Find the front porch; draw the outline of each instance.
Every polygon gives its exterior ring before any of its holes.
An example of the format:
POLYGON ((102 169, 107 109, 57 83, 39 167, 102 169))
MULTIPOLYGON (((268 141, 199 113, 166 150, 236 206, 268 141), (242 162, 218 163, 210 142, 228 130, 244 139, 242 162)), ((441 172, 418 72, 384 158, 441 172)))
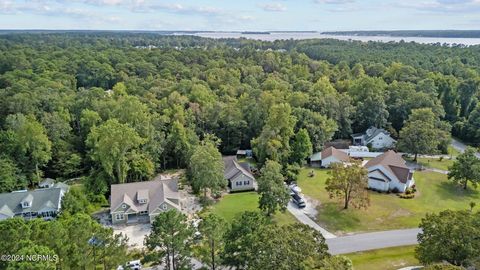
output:
POLYGON ((134 213, 126 215, 126 223, 129 224, 148 223, 150 222, 150 218, 148 214, 149 213, 134 213))

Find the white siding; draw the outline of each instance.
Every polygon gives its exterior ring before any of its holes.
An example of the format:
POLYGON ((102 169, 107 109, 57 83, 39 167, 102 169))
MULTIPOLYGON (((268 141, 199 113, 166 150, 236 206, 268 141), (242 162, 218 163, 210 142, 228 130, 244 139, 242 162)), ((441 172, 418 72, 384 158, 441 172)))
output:
POLYGON ((254 189, 254 185, 253 184, 254 180, 250 178, 243 174, 239 174, 238 176, 230 180, 231 182, 231 189, 232 191, 247 190, 252 190, 254 189))
POLYGON ((395 142, 390 136, 383 133, 381 133, 371 139, 369 143, 371 143, 372 147, 376 149, 390 148, 394 146, 395 142))
POLYGON ((322 160, 322 164, 321 166, 325 168, 329 168, 333 163, 338 163, 342 162, 340 161, 333 156, 330 156, 330 157, 323 159, 322 160))

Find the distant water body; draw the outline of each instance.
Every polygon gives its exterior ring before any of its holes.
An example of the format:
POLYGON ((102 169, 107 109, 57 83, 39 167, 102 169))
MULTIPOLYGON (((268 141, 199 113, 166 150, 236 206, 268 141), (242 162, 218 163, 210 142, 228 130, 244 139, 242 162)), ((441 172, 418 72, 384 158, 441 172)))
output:
MULTIPOLYGON (((313 39, 317 38, 324 39, 328 38, 340 40, 355 40, 367 42, 368 41, 391 42, 399 42, 402 40, 406 42, 415 42, 425 44, 439 43, 444 44, 444 43, 451 44, 461 44, 469 46, 474 45, 480 45, 480 38, 448 38, 426 37, 405 37, 383 36, 353 36, 326 35, 316 32, 273 32, 269 34, 255 34, 235 32, 201 32, 199 33, 189 33, 189 35, 193 35, 208 38, 220 39, 221 38, 243 38, 267 41, 283 40, 292 39, 296 40, 309 39, 313 39)), ((185 35, 185 33, 176 33, 176 35, 185 35)))

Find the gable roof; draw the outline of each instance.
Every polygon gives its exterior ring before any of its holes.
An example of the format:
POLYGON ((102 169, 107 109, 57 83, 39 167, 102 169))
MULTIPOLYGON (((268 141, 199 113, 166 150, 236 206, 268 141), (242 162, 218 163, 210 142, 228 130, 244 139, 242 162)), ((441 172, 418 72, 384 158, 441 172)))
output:
POLYGON ((382 133, 388 136, 390 136, 390 133, 384 129, 382 129, 374 127, 370 127, 365 133, 365 141, 368 143, 378 135, 382 133))
MULTIPOLYGON (((149 214, 165 202, 167 201, 172 204, 174 201, 178 201, 180 197, 178 191, 178 178, 172 178, 156 177, 157 180, 111 185, 111 212, 115 210, 123 204, 128 205, 134 212, 148 211, 149 214), (143 204, 139 204, 138 200, 143 198, 149 198, 148 202, 143 204)), ((176 203, 172 206, 180 207, 176 203)))
POLYGON ((407 167, 406 162, 401 156, 391 149, 383 154, 371 160, 366 163, 365 167, 368 168, 375 166, 380 165, 391 172, 400 182, 405 183, 412 178, 413 174, 409 168, 407 167))
POLYGON ((249 178, 253 180, 255 179, 253 175, 251 174, 249 164, 245 163, 239 163, 237 160, 236 156, 225 156, 224 158, 223 156, 224 166, 224 175, 225 179, 229 180, 234 178, 241 174, 242 174, 249 178))
POLYGON ((55 181, 54 180, 50 178, 47 178, 45 179, 39 183, 39 187, 50 185, 56 184, 55 183, 55 181))
POLYGON ((332 156, 337 159, 337 160, 346 162, 349 161, 349 155, 343 151, 337 149, 332 146, 325 149, 321 152, 321 158, 322 160, 332 156))
POLYGON ((47 206, 50 208, 56 209, 58 211, 61 207, 61 199, 65 193, 66 189, 62 188, 51 188, 47 189, 38 189, 30 191, 21 191, 8 193, 4 193, 0 194, 0 213, 10 217, 14 215, 19 215, 23 213, 34 212, 38 212, 43 209, 47 206), (22 208, 21 203, 25 201, 30 202, 31 206, 24 209, 22 208))

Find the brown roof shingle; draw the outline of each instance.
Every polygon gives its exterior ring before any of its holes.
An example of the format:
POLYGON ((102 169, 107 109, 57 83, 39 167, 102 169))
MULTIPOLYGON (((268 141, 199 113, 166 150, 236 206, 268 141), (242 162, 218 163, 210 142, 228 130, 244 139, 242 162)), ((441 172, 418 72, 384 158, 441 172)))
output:
POLYGON ((366 163, 365 167, 368 168, 378 165, 381 165, 391 172, 394 176, 395 175, 400 182, 405 183, 412 178, 413 175, 410 169, 406 165, 406 161, 402 158, 400 154, 398 154, 392 150, 390 150, 379 156, 371 160, 366 163))
POLYGON ((333 156, 337 159, 341 161, 348 162, 349 160, 349 158, 348 154, 342 151, 337 149, 332 146, 325 149, 321 152, 321 158, 323 159, 333 156))

